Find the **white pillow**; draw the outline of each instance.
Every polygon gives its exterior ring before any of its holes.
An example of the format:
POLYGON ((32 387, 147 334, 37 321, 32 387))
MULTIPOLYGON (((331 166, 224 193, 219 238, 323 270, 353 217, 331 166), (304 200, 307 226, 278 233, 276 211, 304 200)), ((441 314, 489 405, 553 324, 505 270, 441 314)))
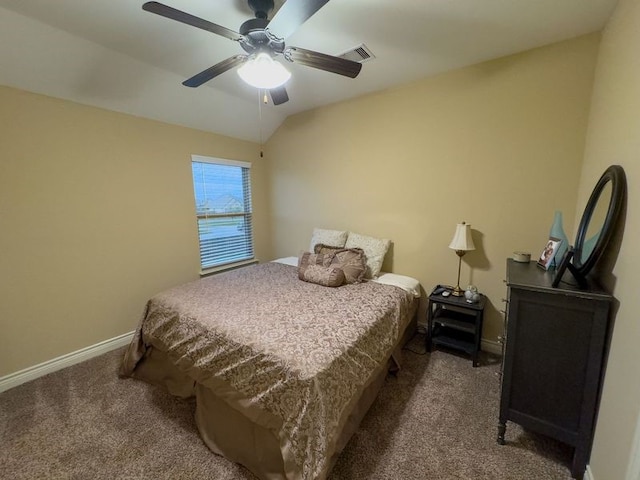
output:
POLYGON ((314 248, 316 244, 324 244, 330 246, 343 248, 347 240, 348 232, 346 231, 328 230, 326 229, 314 228, 310 245, 309 251, 314 253, 314 248))
POLYGON ((365 278, 376 278, 379 274, 387 251, 388 251, 391 241, 387 239, 380 239, 350 232, 346 241, 345 248, 361 248, 364 252, 366 256, 367 270, 365 274, 365 278))
POLYGON ((271 262, 284 264, 297 267, 299 262, 299 261, 298 257, 292 257, 284 257, 272 260, 271 262))
POLYGON ((416 298, 421 298, 420 284, 418 280, 412 277, 390 273, 385 273, 381 272, 378 278, 371 280, 373 282, 388 285, 392 285, 400 288, 412 294, 416 298))

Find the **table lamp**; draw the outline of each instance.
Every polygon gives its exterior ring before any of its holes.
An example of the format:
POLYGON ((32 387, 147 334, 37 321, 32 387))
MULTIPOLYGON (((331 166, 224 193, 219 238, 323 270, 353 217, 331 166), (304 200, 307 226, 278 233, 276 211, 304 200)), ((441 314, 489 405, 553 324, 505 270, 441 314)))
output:
POLYGON ((452 292, 452 295, 457 296, 461 296, 465 293, 460 287, 461 260, 467 251, 475 250, 475 245, 474 245, 471 233, 471 225, 464 222, 456 225, 456 230, 453 239, 448 247, 454 250, 459 257, 458 274, 456 286, 452 292))

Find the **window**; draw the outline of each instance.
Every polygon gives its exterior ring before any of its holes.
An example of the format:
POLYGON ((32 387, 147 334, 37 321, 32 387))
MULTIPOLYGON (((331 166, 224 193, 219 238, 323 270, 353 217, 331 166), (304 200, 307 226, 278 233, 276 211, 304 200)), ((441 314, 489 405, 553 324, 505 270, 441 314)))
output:
POLYGON ((253 242, 250 176, 250 163, 192 155, 192 168, 196 215, 197 219, 202 270, 254 260, 253 242))

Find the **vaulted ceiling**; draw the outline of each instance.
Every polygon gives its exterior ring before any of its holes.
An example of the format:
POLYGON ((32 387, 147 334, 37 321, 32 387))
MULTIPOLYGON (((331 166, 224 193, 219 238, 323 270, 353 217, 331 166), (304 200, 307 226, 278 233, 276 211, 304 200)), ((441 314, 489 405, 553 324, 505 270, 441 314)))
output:
MULTIPOLYGON (((180 82, 232 55, 242 52, 238 44, 225 38, 142 10, 143 0, 0 0, 0 84, 126 113, 254 141, 266 140, 288 115, 418 80, 424 77, 600 30, 616 5, 614 0, 331 0, 287 39, 288 44, 337 56, 364 43, 375 57, 364 64, 359 77, 352 79, 281 60, 293 75, 287 86, 290 101, 279 106, 261 104, 257 90, 243 83, 234 70, 227 72, 197 88, 184 87, 180 82)), ((165 4, 237 31, 241 23, 254 16, 246 0, 162 0, 165 4)), ((276 10, 284 0, 276 0, 276 10)))

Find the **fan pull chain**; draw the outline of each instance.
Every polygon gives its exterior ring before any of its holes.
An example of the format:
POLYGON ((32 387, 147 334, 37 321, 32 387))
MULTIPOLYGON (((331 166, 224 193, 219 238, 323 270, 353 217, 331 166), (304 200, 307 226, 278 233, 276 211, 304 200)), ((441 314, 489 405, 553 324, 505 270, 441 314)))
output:
MULTIPOLYGON (((259 122, 259 129, 260 151, 260 156, 262 159, 264 155, 263 152, 263 140, 262 117, 262 108, 261 93, 259 88, 258 90, 258 100, 259 122)), ((263 92, 263 100, 266 105, 267 102, 266 89, 263 92)))

